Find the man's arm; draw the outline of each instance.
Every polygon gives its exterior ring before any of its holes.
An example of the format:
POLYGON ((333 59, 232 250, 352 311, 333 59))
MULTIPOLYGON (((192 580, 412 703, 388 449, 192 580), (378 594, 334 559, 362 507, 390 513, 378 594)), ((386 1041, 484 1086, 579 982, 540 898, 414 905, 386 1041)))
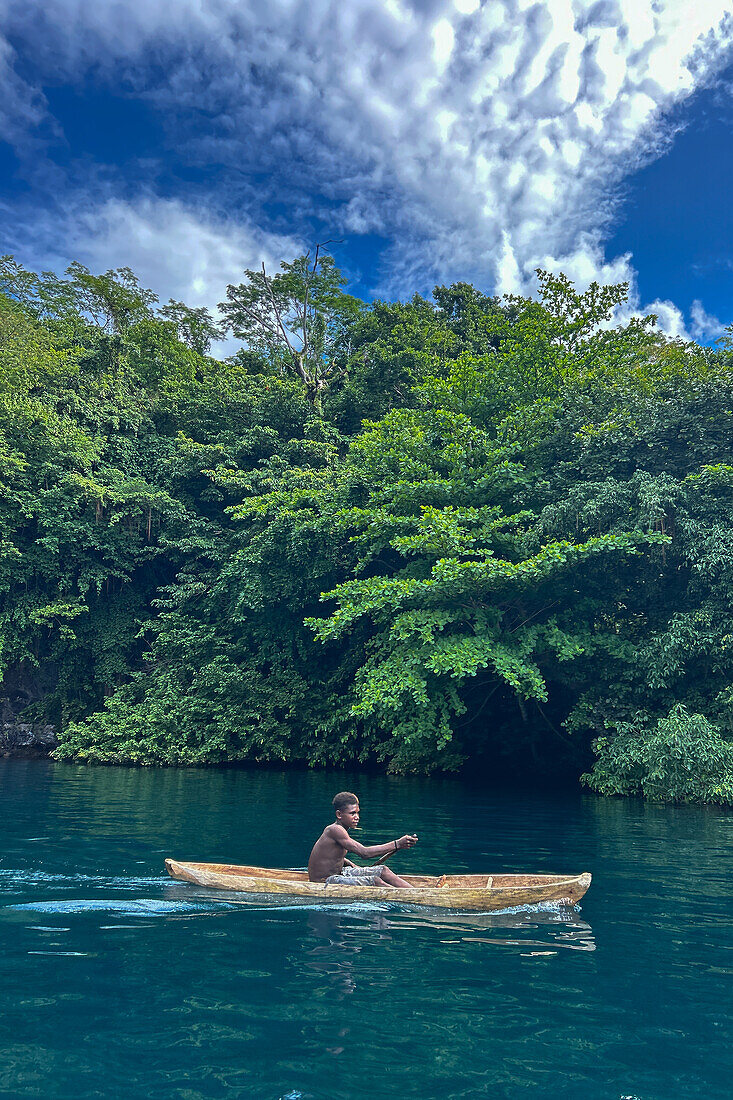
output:
POLYGON ((365 846, 354 840, 343 826, 335 824, 330 827, 329 832, 332 838, 347 851, 363 858, 372 858, 387 855, 397 850, 412 847, 417 843, 418 839, 416 835, 406 835, 396 840, 378 845, 365 846))

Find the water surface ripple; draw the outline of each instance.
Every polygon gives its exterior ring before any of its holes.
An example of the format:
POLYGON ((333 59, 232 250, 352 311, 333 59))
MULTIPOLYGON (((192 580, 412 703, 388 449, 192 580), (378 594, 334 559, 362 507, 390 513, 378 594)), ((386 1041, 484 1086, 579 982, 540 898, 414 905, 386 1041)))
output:
POLYGON ((0 1097, 95 1098, 319 1100, 397 1097, 519 1099, 558 1096, 571 1087, 587 1100, 730 1100, 732 1076, 730 886, 731 816, 717 809, 659 807, 565 793, 522 794, 492 791, 466 782, 269 771, 87 769, 36 762, 0 761, 0 1097), (391 862, 396 870, 594 872, 594 883, 578 909, 550 905, 486 915, 424 911, 393 903, 315 904, 222 894, 167 879, 163 857, 299 867, 328 816, 330 796, 341 787, 360 791, 363 839, 369 842, 416 830, 421 845, 391 862))

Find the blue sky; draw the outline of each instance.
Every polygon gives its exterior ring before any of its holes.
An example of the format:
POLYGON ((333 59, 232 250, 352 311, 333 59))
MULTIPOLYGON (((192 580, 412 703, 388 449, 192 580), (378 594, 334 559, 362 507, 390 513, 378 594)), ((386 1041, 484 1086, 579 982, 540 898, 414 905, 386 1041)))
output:
POLYGON ((657 311, 665 331, 711 341, 733 320, 733 218, 729 194, 733 162, 733 21, 719 0, 553 0, 128 0, 106 5, 94 0, 0 0, 0 246, 31 266, 61 269, 76 258, 97 270, 129 264, 161 297, 214 306, 245 267, 278 264, 316 241, 332 239, 334 253, 360 295, 394 297, 429 291, 435 283, 467 279, 489 292, 532 293, 535 267, 563 270, 582 285, 593 279, 631 282, 632 309, 657 311))

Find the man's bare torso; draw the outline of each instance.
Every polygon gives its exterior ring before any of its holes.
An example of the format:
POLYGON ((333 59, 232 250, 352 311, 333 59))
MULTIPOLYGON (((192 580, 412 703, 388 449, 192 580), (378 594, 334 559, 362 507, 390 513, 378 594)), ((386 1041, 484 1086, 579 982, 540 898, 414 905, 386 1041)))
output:
POLYGON ((346 850, 340 842, 332 835, 333 825, 328 825, 315 844, 311 852, 308 865, 308 872, 310 881, 323 882, 330 876, 340 874, 343 868, 346 850))

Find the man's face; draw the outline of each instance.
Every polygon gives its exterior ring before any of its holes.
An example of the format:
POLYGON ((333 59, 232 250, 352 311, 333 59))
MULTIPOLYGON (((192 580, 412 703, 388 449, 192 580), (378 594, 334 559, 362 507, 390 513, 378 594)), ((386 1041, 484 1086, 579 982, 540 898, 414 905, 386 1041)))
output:
POLYGON ((337 817, 341 825, 348 831, 353 828, 358 827, 360 818, 360 809, 358 803, 354 803, 337 812, 337 817))

